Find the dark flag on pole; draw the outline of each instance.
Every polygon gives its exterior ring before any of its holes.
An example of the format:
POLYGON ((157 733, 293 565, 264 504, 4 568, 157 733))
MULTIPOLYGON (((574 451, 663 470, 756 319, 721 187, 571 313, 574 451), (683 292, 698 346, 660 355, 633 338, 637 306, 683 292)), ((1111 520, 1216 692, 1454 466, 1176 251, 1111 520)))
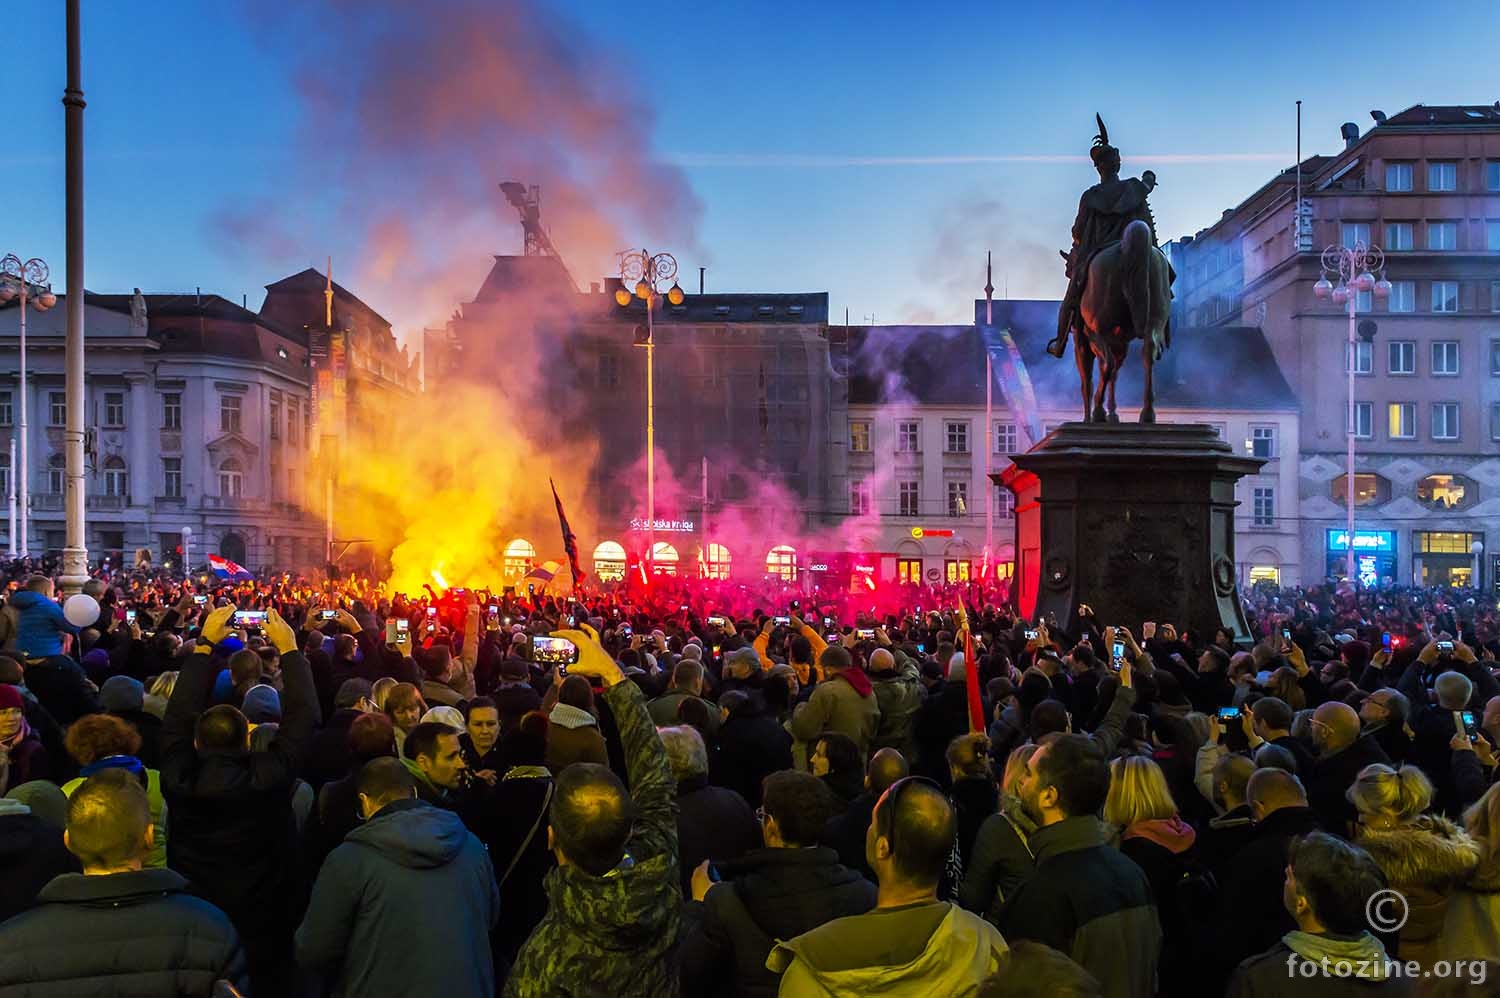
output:
POLYGON ((562 534, 564 547, 569 559, 570 569, 572 574, 574 587, 577 588, 587 576, 579 567, 577 541, 568 521, 554 483, 549 479, 549 483, 551 487, 562 534))

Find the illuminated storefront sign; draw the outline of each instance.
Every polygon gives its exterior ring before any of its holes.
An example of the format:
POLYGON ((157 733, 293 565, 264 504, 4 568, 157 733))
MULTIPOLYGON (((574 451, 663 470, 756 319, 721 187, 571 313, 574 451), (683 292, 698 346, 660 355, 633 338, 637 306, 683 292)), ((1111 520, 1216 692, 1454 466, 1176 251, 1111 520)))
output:
MULTIPOLYGON (((1355 530, 1354 546, 1355 552, 1392 553, 1396 550, 1396 531, 1355 530)), ((1327 534, 1327 549, 1331 552, 1342 552, 1348 550, 1348 531, 1340 529, 1328 529, 1327 534)))
POLYGON ((947 528, 935 528, 914 527, 910 529, 912 538, 920 540, 924 537, 936 537, 949 538, 954 536, 954 530, 947 528))
POLYGON ((629 525, 631 530, 636 531, 654 530, 656 532, 671 532, 690 533, 696 530, 696 522, 689 520, 677 520, 657 519, 654 523, 644 518, 632 518, 629 525))

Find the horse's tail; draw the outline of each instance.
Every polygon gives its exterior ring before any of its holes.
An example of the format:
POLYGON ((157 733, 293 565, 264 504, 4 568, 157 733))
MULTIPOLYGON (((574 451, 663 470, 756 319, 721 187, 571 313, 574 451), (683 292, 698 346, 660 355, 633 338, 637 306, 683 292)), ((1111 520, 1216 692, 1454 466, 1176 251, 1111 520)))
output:
POLYGON ((1122 232, 1120 258, 1122 275, 1121 288, 1130 311, 1132 338, 1142 340, 1145 349, 1151 349, 1151 280, 1149 266, 1150 255, 1153 249, 1150 228, 1144 221, 1136 220, 1129 223, 1122 232))

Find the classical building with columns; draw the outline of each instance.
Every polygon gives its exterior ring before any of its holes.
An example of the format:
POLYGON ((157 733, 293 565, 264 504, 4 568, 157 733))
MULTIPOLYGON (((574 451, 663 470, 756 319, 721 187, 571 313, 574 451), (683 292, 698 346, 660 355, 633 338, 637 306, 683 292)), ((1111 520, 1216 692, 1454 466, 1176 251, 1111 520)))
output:
MULTIPOLYGON (((192 565, 201 565, 207 553, 220 553, 256 571, 321 564, 324 556, 321 518, 302 511, 309 471, 310 377, 307 338, 218 296, 197 294, 136 294, 87 294, 85 306, 87 543, 91 560, 128 558, 145 547, 157 562, 179 562, 184 528, 190 528, 192 565)), ((29 553, 59 552, 63 545, 64 299, 54 310, 27 315, 27 392, 30 496, 29 553)), ((20 431, 19 308, 15 302, 0 309, 0 434, 12 439, 20 431)), ((17 473, 6 446, 0 447, 0 489, 8 500, 17 473)), ((7 525, 0 522, 5 551, 11 546, 7 525)))

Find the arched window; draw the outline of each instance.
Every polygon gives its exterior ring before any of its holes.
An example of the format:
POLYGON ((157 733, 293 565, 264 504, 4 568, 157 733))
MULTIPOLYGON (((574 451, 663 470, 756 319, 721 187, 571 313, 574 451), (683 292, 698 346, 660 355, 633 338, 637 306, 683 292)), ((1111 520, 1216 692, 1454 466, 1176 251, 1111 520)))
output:
POLYGON ((128 472, 124 460, 118 456, 110 456, 103 461, 103 475, 105 495, 113 497, 124 497, 128 495, 128 472))
POLYGON ((65 468, 65 460, 62 454, 54 454, 49 458, 47 471, 48 477, 48 493, 61 496, 64 492, 65 468))
POLYGON ((704 577, 709 579, 722 580, 729 578, 731 563, 731 555, 728 549, 723 545, 715 542, 708 545, 706 551, 706 559, 704 567, 704 577))
POLYGON ((651 568, 654 573, 666 575, 676 575, 678 571, 679 554, 674 546, 667 542, 657 541, 652 550, 652 560, 651 568))
POLYGON ((241 497, 243 492, 243 469, 237 458, 226 458, 219 466, 218 473, 218 485, 220 497, 237 499, 241 497))
POLYGON ((243 566, 247 559, 247 550, 245 538, 238 533, 230 532, 222 536, 219 553, 223 557, 243 566))
POLYGON ((618 582, 623 580, 626 568, 626 551, 622 545, 613 541, 603 541, 593 551, 594 574, 597 579, 603 582, 618 582))
POLYGON ((525 539, 517 538, 508 543, 505 549, 503 563, 503 576, 508 582, 522 579, 534 566, 537 554, 534 546, 525 539))
POLYGON ((767 574, 780 579, 784 582, 794 582, 797 574, 797 558, 795 549, 787 545, 780 545, 771 549, 766 558, 766 566, 767 574))

